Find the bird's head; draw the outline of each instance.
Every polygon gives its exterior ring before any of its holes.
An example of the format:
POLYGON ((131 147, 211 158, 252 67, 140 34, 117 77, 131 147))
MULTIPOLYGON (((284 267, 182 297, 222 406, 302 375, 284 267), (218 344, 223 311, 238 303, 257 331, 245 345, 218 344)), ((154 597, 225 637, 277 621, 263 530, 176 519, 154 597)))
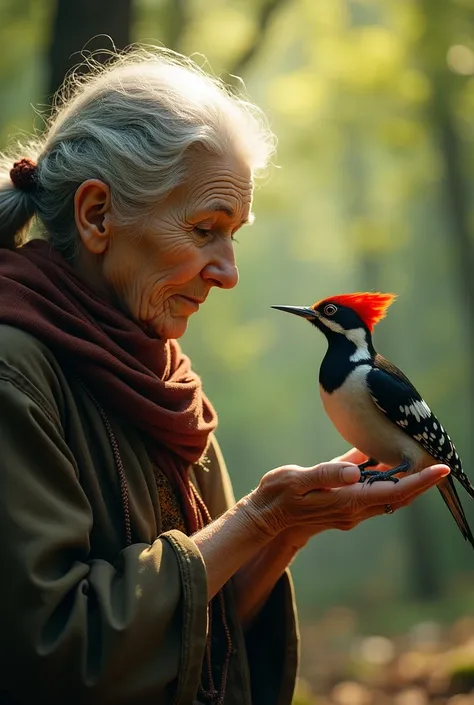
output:
POLYGON ((273 306, 273 308, 295 314, 308 320, 326 335, 329 341, 340 335, 353 340, 356 331, 364 332, 364 338, 369 341, 374 327, 386 314, 388 308, 396 296, 392 294, 373 292, 360 292, 333 296, 324 299, 311 306, 273 306))

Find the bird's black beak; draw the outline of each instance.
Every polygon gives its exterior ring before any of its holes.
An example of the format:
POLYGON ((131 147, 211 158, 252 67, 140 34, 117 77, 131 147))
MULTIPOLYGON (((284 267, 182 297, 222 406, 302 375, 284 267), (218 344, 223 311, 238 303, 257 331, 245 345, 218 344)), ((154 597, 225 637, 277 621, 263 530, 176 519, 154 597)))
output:
POLYGON ((275 309, 294 314, 298 316, 303 317, 307 319, 315 319, 316 315, 314 311, 311 307, 297 306, 284 306, 276 305, 271 308, 275 309))

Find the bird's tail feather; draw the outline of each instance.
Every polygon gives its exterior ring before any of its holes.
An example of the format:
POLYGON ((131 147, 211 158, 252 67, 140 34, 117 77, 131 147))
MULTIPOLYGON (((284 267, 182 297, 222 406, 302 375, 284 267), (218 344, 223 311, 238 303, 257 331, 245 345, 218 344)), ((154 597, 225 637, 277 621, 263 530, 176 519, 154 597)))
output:
MULTIPOLYGON (((466 517, 454 484, 452 477, 448 476, 437 485, 443 499, 450 511, 465 539, 470 542, 474 549, 474 538, 466 517)), ((474 488, 472 488, 473 493, 474 493, 474 488)))
POLYGON ((460 472, 462 473, 457 473, 455 476, 456 478, 470 496, 472 498, 474 498, 474 487, 467 476, 464 472, 460 472))

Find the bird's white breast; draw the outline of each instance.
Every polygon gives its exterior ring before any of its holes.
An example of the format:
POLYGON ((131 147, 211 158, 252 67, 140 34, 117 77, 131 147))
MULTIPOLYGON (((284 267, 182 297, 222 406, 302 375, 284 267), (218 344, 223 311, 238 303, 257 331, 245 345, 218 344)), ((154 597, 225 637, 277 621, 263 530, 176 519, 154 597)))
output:
POLYGON ((320 387, 321 398, 326 412, 336 428, 345 440, 368 456, 395 468, 406 457, 413 465, 413 470, 418 470, 430 464, 430 457, 421 446, 395 424, 391 422, 377 406, 370 395, 367 385, 366 378, 371 369, 370 365, 358 365, 348 376, 342 386, 329 395, 320 387))

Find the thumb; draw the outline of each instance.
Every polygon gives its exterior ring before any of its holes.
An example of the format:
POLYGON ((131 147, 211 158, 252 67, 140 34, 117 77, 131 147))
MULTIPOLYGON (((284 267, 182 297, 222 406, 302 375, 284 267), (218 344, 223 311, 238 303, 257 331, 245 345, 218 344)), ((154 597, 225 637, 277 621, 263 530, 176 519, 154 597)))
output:
POLYGON ((308 484, 312 489, 325 488, 337 488, 358 482, 360 478, 360 471, 357 465, 345 462, 330 462, 323 463, 308 469, 308 484))

